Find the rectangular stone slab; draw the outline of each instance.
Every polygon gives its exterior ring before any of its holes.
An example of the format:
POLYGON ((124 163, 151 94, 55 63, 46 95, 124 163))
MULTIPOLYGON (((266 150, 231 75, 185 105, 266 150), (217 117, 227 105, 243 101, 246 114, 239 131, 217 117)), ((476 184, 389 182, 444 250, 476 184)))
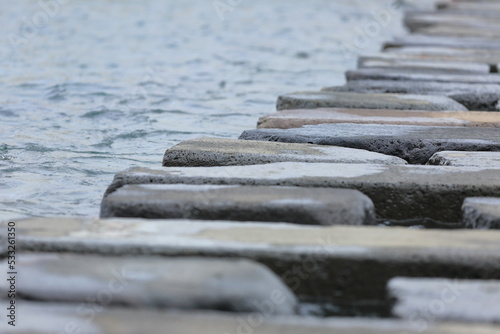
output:
POLYGON ((452 74, 486 74, 490 73, 490 66, 485 63, 459 62, 455 62, 440 60, 421 60, 403 59, 374 56, 367 56, 358 58, 358 68, 376 68, 388 70, 397 69, 402 69, 411 70, 415 73, 434 73, 436 72, 452 74))
MULTIPOLYGON (((301 334, 305 333, 320 334, 392 334, 411 333, 414 329, 408 321, 393 319, 333 318, 328 319, 307 317, 289 316, 269 317, 265 309, 261 312, 252 314, 234 315, 221 312, 202 313, 198 312, 169 312, 139 309, 135 310, 105 307, 99 308, 100 312, 92 312, 85 309, 89 314, 76 313, 75 309, 79 306, 48 303, 22 302, 19 307, 19 313, 23 316, 14 327, 10 326, 4 321, 0 323, 0 331, 4 334, 37 334, 60 333, 101 334, 155 334, 159 333, 178 334, 182 333, 187 334, 203 333, 208 334, 248 334, 252 333, 265 334, 301 334), (92 314, 92 321, 88 320, 92 314)), ((497 334, 500 327, 491 325, 471 324, 436 323, 430 324, 424 334, 497 334)), ((0 306, 4 309, 4 304, 0 300, 0 306)))
MULTIPOLYGON (((273 308, 269 315, 290 315, 296 313, 298 303, 295 296, 280 278, 263 265, 245 259, 216 259, 196 257, 190 257, 163 259, 156 257, 106 257, 93 255, 71 254, 36 254, 20 253, 16 255, 18 276, 16 282, 16 292, 19 299, 83 304, 90 299, 101 305, 190 310, 224 310, 230 312, 259 312, 258 305, 269 302, 273 293, 280 296, 279 302, 272 301, 273 308)), ((3 284, 0 288, 1 295, 6 296, 8 292, 7 285, 3 284)), ((7 260, 0 262, 6 268, 7 260)))
POLYGON ((353 80, 340 87, 327 87, 322 90, 326 92, 351 92, 372 94, 373 93, 397 93, 420 94, 427 94, 438 97, 445 96, 456 101, 470 110, 481 111, 499 111, 500 107, 499 101, 500 99, 500 85, 496 84, 478 83, 460 83, 446 82, 399 80, 353 80))
POLYGON ((500 169, 500 152, 478 152, 456 151, 444 151, 436 153, 432 156, 427 164, 432 165, 461 166, 459 167, 477 167, 493 169, 500 169))
POLYGON ((16 223, 20 232, 17 240, 19 249, 30 251, 86 253, 121 256, 126 259, 142 254, 166 256, 201 256, 251 259, 264 264, 276 273, 302 301, 317 302, 326 300, 334 305, 367 305, 364 300, 380 306, 386 304, 386 285, 391 278, 403 276, 410 277, 432 277, 500 279, 500 231, 460 230, 422 230, 403 228, 371 227, 314 227, 285 224, 271 226, 266 224, 248 224, 215 222, 208 224, 204 222, 172 220, 109 219, 81 218, 41 218, 20 220, 16 223))
POLYGON ((418 46, 429 46, 450 47, 462 49, 500 50, 500 39, 464 37, 460 38, 459 37, 437 36, 418 34, 412 34, 412 35, 397 37, 393 40, 384 44, 384 48, 393 47, 418 46))
POLYGON ((500 24, 497 17, 482 17, 464 14, 465 15, 455 14, 448 14, 441 12, 426 12, 422 13, 409 13, 405 15, 404 23, 412 32, 420 28, 428 27, 436 25, 445 25, 461 27, 481 28, 500 29, 500 24))
POLYGON ((440 111, 436 112, 417 110, 383 110, 361 109, 339 109, 331 108, 329 109, 316 109, 312 110, 302 109, 281 111, 270 115, 259 118, 258 124, 257 128, 279 128, 284 129, 301 127, 305 125, 313 125, 331 123, 381 124, 406 125, 439 126, 490 127, 500 127, 500 114, 489 112, 452 112, 440 111))
POLYGON ((332 145, 364 149, 385 154, 397 156, 406 160, 412 164, 425 164, 434 153, 441 151, 500 151, 500 132, 495 128, 486 128, 472 127, 468 128, 448 126, 444 127, 376 124, 365 124, 338 123, 334 124, 325 124, 306 126, 294 129, 260 129, 244 131, 240 137, 241 139, 271 141, 320 144, 318 145, 332 145))
POLYGON ((415 29, 418 34, 436 36, 464 37, 478 37, 485 38, 500 39, 500 29, 482 28, 461 27, 446 25, 437 25, 433 26, 415 29))
POLYGON ((490 64, 493 72, 498 72, 498 68, 495 65, 499 63, 500 53, 496 50, 468 49, 463 49, 450 47, 424 46, 410 46, 406 47, 401 47, 387 48, 384 50, 385 54, 412 59, 415 58, 446 60, 468 62, 482 62, 490 64))
POLYGON ((463 217, 466 227, 476 229, 500 229, 500 198, 486 197, 475 197, 473 198, 466 198, 463 205, 463 217))
POLYGON ((132 184, 216 184, 265 185, 312 187, 345 188, 356 189, 367 195, 374 202, 377 215, 381 218, 391 220, 408 220, 418 222, 425 218, 456 223, 461 221, 461 204, 466 197, 477 196, 500 196, 500 173, 496 170, 490 170, 478 168, 430 166, 397 166, 362 164, 319 164, 286 162, 260 165, 229 167, 175 167, 155 169, 133 168, 117 174, 106 193, 108 194, 125 185, 132 184))
POLYGON ((407 81, 426 81, 450 83, 469 83, 492 84, 500 85, 500 74, 484 74, 480 75, 476 74, 445 74, 441 73, 437 74, 433 73, 420 73, 410 69, 387 69, 365 68, 366 69, 351 70, 346 72, 346 78, 348 81, 355 80, 384 80, 407 81))
POLYGON ((388 292, 396 301, 393 311, 394 315, 400 318, 407 319, 413 322, 419 321, 420 323, 441 322, 495 323, 500 323, 500 281, 496 280, 487 281, 477 280, 426 279, 416 278, 395 278, 388 283, 388 292))
POLYGON ((467 111, 468 109, 462 105, 448 98, 439 96, 417 95, 393 94, 363 94, 340 92, 299 92, 280 96, 278 97, 277 106, 277 110, 294 109, 334 108, 384 109, 413 110, 444 110, 467 111))
POLYGON ((159 219, 164 218, 179 218, 213 220, 255 221, 272 222, 285 222, 309 225, 376 225, 375 212, 372 201, 357 190, 318 188, 235 186, 195 185, 176 184, 172 185, 152 184, 140 184, 138 185, 126 185, 118 189, 104 198, 101 204, 101 217, 130 217, 159 219))
POLYGON ((316 145, 254 141, 245 141, 234 139, 212 138, 201 138, 185 141, 165 151, 163 162, 163 167, 180 167, 248 165, 290 161, 301 162, 357 163, 396 164, 406 164, 406 161, 399 158, 363 150, 351 149, 340 147, 328 147, 316 145))

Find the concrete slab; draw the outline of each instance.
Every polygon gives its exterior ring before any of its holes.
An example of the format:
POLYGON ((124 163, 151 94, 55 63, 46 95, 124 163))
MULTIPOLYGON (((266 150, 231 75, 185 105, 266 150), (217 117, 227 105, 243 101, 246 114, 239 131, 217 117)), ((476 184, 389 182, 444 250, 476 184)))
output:
POLYGON ((481 111, 500 111, 500 85, 496 84, 474 83, 462 83, 423 81, 387 80, 353 80, 340 87, 329 87, 322 89, 326 92, 333 92, 331 91, 344 92, 369 93, 369 94, 378 93, 378 94, 389 93, 426 94, 438 97, 445 96, 456 101, 470 110, 481 111))
MULTIPOLYGON (((38 301, 84 303, 90 299, 101 306, 113 305, 150 308, 187 309, 208 309, 235 312, 258 312, 260 304, 271 302, 273 307, 271 314, 295 314, 297 306, 297 299, 287 286, 265 266, 245 259, 174 258, 164 259, 157 257, 106 257, 91 255, 61 254, 37 254, 22 253, 15 255, 18 261, 17 270, 16 292, 19 298, 38 301)), ((6 286, 1 286, 0 291, 5 296, 8 290, 6 286)), ((7 267, 6 260, 1 265, 7 267)))
POLYGON ((332 109, 316 109, 312 110, 302 109, 281 111, 270 115, 261 117, 258 123, 258 128, 279 128, 284 129, 301 127, 305 125, 314 125, 332 123, 380 124, 405 125, 437 126, 492 127, 500 127, 500 113, 484 112, 451 112, 441 111, 437 112, 417 110, 384 110, 362 109, 332 109))
POLYGON ((483 28, 500 29, 500 24, 498 21, 498 17, 484 17, 465 14, 461 14, 453 13, 447 14, 444 12, 437 12, 434 11, 430 12, 419 12, 409 13, 405 15, 404 23, 412 32, 420 28, 428 27, 436 25, 445 25, 461 27, 483 28))
POLYGON ((406 160, 412 164, 425 164, 434 153, 441 151, 500 151, 500 132, 494 128, 488 128, 470 127, 465 132, 463 127, 444 127, 397 125, 337 123, 339 124, 323 124, 293 129, 260 129, 244 131, 240 139, 287 142, 305 142, 322 145, 333 145, 364 149, 385 154, 397 156, 406 160))
POLYGON ((163 167, 197 167, 243 165, 248 165, 290 161, 301 162, 354 163, 399 164, 406 164, 405 160, 364 150, 350 149, 339 147, 328 147, 316 145, 267 142, 257 141, 245 141, 233 139, 213 138, 200 138, 182 142, 166 151, 163 160, 163 167))
POLYGON ((393 310, 395 316, 415 322, 425 323, 449 321, 453 322, 484 323, 500 323, 500 281, 496 280, 487 281, 477 280, 426 279, 416 278, 395 278, 388 283, 388 293, 397 300, 393 310))
MULTIPOLYGON (((323 334, 397 334, 414 332, 416 327, 403 320, 389 319, 379 319, 343 318, 325 319, 308 317, 286 316, 270 317, 265 310, 261 312, 242 315, 235 315, 217 312, 164 312, 148 310, 132 310, 121 308, 103 308, 98 312, 90 309, 86 315, 76 312, 77 306, 31 302, 25 302, 20 305, 19 310, 23 317, 15 327, 7 325, 5 321, 0 323, 0 331, 5 334, 35 334, 58 333, 103 334, 135 334, 139 333, 150 334, 162 333, 181 334, 203 333, 208 334, 235 333, 242 333, 277 334, 281 333, 298 334, 306 333, 323 334)), ((496 334, 499 328, 492 325, 449 324, 429 324, 422 334, 496 334)))
POLYGON ((300 92, 279 96, 277 103, 277 110, 294 109, 337 108, 385 109, 414 110, 444 110, 467 111, 467 108, 453 100, 443 97, 438 96, 416 95, 394 94, 364 94, 337 92, 300 92))
POLYGON ((465 225, 470 228, 477 229, 500 229, 500 198, 476 197, 474 198, 466 198, 463 205, 463 217, 465 225))
POLYGON ((414 46, 426 46, 451 47, 461 49, 473 49, 496 50, 500 50, 500 39, 463 37, 436 36, 419 34, 413 34, 405 36, 397 37, 392 41, 384 44, 384 48, 414 46))
POLYGON ((484 74, 480 75, 474 74, 454 74, 420 73, 410 69, 389 69, 366 68, 362 69, 346 71, 346 78, 348 81, 361 80, 385 80, 408 81, 425 81, 451 83, 470 83, 491 84, 500 85, 500 74, 484 74))
MULTIPOLYGON (((362 164, 318 164, 285 162, 262 165, 227 167, 176 167, 155 169, 133 168, 117 174, 107 191, 108 195, 123 186, 131 184, 212 184, 267 185, 358 189, 373 201, 379 218, 395 221, 411 221, 417 224, 415 220, 430 219, 443 222, 456 223, 461 222, 461 204, 466 197, 481 196, 500 196, 500 175, 497 170, 490 170, 479 168, 428 166, 397 166, 362 164)), ((404 143, 397 145, 398 139, 387 139, 387 145, 391 145, 391 141, 400 149, 411 149, 404 143)))
POLYGON ((424 35, 438 36, 461 37, 476 37, 483 38, 500 39, 500 29, 477 28, 467 27, 460 27, 448 25, 435 25, 435 26, 420 28, 416 29, 416 33, 424 35))
POLYGON ((219 220, 281 222, 310 225, 376 225, 375 211, 372 201, 365 195, 356 190, 317 188, 277 187, 193 185, 173 184, 175 185, 147 184, 145 185, 125 185, 103 199, 101 206, 101 217, 130 217, 159 219, 170 218, 180 218, 210 220, 219 220))
MULTIPOLYGON (((391 48, 387 49, 382 53, 374 54, 366 56, 368 58, 372 58, 391 61, 392 60, 405 60, 433 62, 435 61, 442 62, 463 63, 482 64, 486 64, 490 66, 490 72, 494 73, 498 72, 497 68, 492 66, 500 62, 500 53, 494 52, 484 52, 490 50, 471 52, 471 49, 462 49, 438 47, 405 47, 401 48, 391 48)), ((365 57, 360 57, 360 62, 365 57)))
POLYGON ((445 165, 449 166, 472 167, 479 167, 493 169, 500 169, 500 152, 478 152, 456 151, 443 151, 436 153, 432 156, 427 164, 432 165, 445 165))
POLYGON ((456 62, 440 60, 425 60, 405 59, 393 57, 366 56, 358 58, 358 68, 375 68, 390 71, 394 69, 404 69, 413 71, 413 73, 437 73, 435 72, 450 74, 486 74, 490 73, 490 67, 487 63, 456 62))
MULTIPOLYGON (((303 302, 327 302, 347 308, 350 303, 359 309, 361 305, 376 305, 390 312, 390 307, 386 299, 386 284, 393 277, 434 277, 492 279, 500 279, 500 231, 464 230, 422 230, 403 228, 334 226, 330 227, 319 227, 284 224, 273 225, 214 222, 210 224, 203 222, 171 220, 100 219, 80 217, 76 218, 40 218, 17 221, 20 232, 17 245, 24 251, 68 252, 102 254, 107 256, 118 255, 130 260, 140 254, 172 256, 243 257, 263 263, 276 273, 303 302)), ((374 314, 383 314, 383 309, 377 309, 374 314)), ((71 270, 79 271, 74 265, 71 270)), ((29 323, 24 317, 23 324, 29 323)), ((137 275, 136 279, 145 278, 137 275)))
POLYGON ((478 10, 483 12, 500 11, 500 3, 493 1, 454 1, 452 2, 448 1, 444 1, 438 4, 438 8, 442 10, 452 10, 467 11, 469 12, 478 10))

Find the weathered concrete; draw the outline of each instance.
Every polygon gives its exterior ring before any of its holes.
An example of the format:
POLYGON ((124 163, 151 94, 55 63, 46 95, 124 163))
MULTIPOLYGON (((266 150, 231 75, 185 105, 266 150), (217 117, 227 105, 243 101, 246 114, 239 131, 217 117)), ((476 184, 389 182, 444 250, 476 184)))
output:
POLYGON ((460 27, 483 28, 500 29, 500 24, 498 21, 498 17, 485 17, 463 14, 463 15, 455 13, 446 14, 445 12, 416 12, 412 13, 409 13, 405 15, 404 23, 412 32, 422 28, 438 25, 446 25, 460 27))
POLYGON ((481 75, 473 74, 447 74, 425 73, 420 73, 410 69, 392 69, 388 70, 386 69, 367 68, 363 69, 353 70, 346 72, 346 78, 348 81, 359 80, 385 80, 408 81, 425 81, 451 83, 469 83, 492 84, 500 85, 500 74, 485 74, 481 75))
POLYGON ((461 49, 473 49, 496 50, 500 50, 500 39, 486 38, 460 37, 437 36, 418 34, 412 34, 412 35, 397 37, 393 40, 384 44, 384 48, 414 46, 426 46, 451 47, 461 49))
POLYGON ((493 198, 477 197, 475 198, 466 198, 463 205, 463 217, 466 227, 477 229, 500 229, 500 198, 493 198))
POLYGON ((397 300, 393 310, 395 316, 416 322, 427 323, 445 321, 480 323, 500 323, 500 281, 433 279, 409 278, 394 278, 388 284, 388 293, 397 300))
MULTIPOLYGON (((139 333, 150 334, 164 333, 175 334, 187 334, 202 333, 206 334, 239 333, 278 334, 282 333, 297 334, 309 333, 320 334, 388 334, 415 333, 416 328, 404 320, 345 318, 323 319, 319 318, 283 316, 271 317, 267 314, 265 309, 261 312, 242 315, 234 315, 218 312, 203 313, 199 312, 165 312, 150 310, 134 310, 106 307, 97 312, 87 308, 89 314, 83 314, 76 312, 75 307, 62 304, 53 304, 30 302, 22 302, 18 310, 22 316, 15 327, 10 326, 4 321, 0 323, 0 331, 5 334, 36 334, 59 333, 102 334, 135 334, 139 333)), ((499 328, 492 325, 483 325, 440 323, 442 324, 431 324, 423 331, 418 332, 424 334, 498 334, 499 328)), ((0 301, 2 309, 6 306, 0 301)))
POLYGON ((455 62, 440 60, 428 60, 406 59, 394 57, 366 56, 358 58, 358 68, 375 68, 387 70, 402 69, 411 70, 415 73, 430 73, 465 74, 486 74, 490 73, 490 66, 485 63, 459 62, 455 62))
POLYGON ((382 124, 403 125, 439 126, 490 127, 500 127, 500 113, 484 112, 454 112, 438 111, 438 112, 415 110, 383 110, 361 109, 316 109, 312 110, 302 109, 281 111, 270 115, 261 117, 258 123, 258 128, 279 128, 283 129, 294 128, 298 128, 305 125, 314 125, 330 123, 382 124))
POLYGON ((332 92, 298 92, 277 97, 277 110, 294 109, 333 108, 351 108, 374 109, 424 110, 445 110, 466 111, 467 109, 462 105, 448 98, 439 96, 414 95, 394 94, 363 94, 332 92))
MULTIPOLYGON (((209 167, 205 168, 191 167, 165 168, 155 169, 133 168, 117 174, 107 193, 112 193, 124 185, 153 183, 162 184, 213 184, 268 185, 341 188, 357 189, 372 199, 379 217, 391 220, 410 220, 426 218, 444 222, 461 222, 461 204, 466 197, 481 196, 500 196, 500 173, 496 170, 490 170, 478 168, 468 168, 433 166, 397 166, 362 164, 319 164, 285 162, 262 165, 227 167, 209 167)), ((387 139, 388 146, 392 141, 397 143, 398 139, 387 139)), ((404 142, 400 147, 406 147, 404 142)))
POLYGON ((425 164, 434 153, 441 151, 500 151, 500 132, 494 128, 486 128, 472 127, 464 131, 463 127, 455 127, 449 126, 445 127, 369 124, 337 123, 339 124, 323 124, 311 126, 306 126, 296 129, 260 129, 244 131, 240 139, 303 143, 310 143, 322 145, 333 145, 364 149, 390 155, 398 156, 413 164, 425 164))
MULTIPOLYGON (((90 298, 104 305, 123 305, 135 307, 144 307, 182 309, 207 309, 237 312, 258 312, 261 304, 270 302, 274 305, 271 314, 294 314, 297 307, 297 299, 286 285, 273 273, 263 265, 247 260, 196 258, 172 258, 168 260, 156 257, 105 257, 89 255, 61 254, 21 254, 16 254, 18 275, 16 284, 18 297, 30 300, 84 303, 90 298)), ((0 290, 5 297, 7 293, 3 284, 0 290)), ((6 260, 1 265, 7 267, 6 260)))
MULTIPOLYGON (((44 218, 21 220, 16 223, 20 232, 17 240, 19 248, 25 251, 35 251, 89 253, 124 256, 125 262, 140 254, 171 256, 243 257, 263 263, 275 272, 304 301, 316 302, 324 299, 338 305, 361 305, 365 302, 385 303, 387 281, 395 277, 431 277, 500 279, 500 231, 462 230, 420 230, 403 228, 365 227, 316 227, 285 224, 269 225, 214 222, 210 224, 204 222, 169 220, 108 219, 82 218, 44 218)), ((91 298, 98 291, 92 291, 91 298)), ((79 270, 74 266, 70 270, 79 270)), ((35 281, 36 277, 29 278, 35 281)))
POLYGON ((500 111, 500 85, 496 84, 468 83, 437 82, 433 81, 414 81, 392 80, 354 80, 341 87, 332 87, 324 88, 324 91, 351 92, 362 93, 397 93, 428 94, 434 96, 446 96, 460 103, 470 110, 481 111, 500 111))
POLYGON ((235 186, 194 185, 173 184, 175 185, 145 185, 127 185, 119 189, 103 199, 101 206, 101 217, 173 218, 181 218, 211 220, 220 220, 282 222, 311 225, 371 225, 376 224, 374 207, 372 201, 357 190, 314 188, 235 186))
POLYGON ((297 144, 254 141, 245 141, 232 139, 212 138, 200 138, 182 142, 166 151, 163 160, 163 167, 180 167, 248 165, 290 161, 301 162, 351 163, 401 164, 406 164, 405 160, 364 150, 349 149, 341 147, 329 147, 305 144, 297 144))
POLYGON ((428 165, 445 165, 449 166, 472 167, 479 167, 491 169, 500 169, 500 152, 478 152, 456 151, 443 151, 434 154, 429 160, 428 165))

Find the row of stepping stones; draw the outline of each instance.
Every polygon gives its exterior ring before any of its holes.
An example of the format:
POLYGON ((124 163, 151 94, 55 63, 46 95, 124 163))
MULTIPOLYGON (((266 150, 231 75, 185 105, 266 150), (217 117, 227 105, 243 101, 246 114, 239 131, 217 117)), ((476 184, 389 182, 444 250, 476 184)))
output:
MULTIPOLYGON (((132 168, 118 173, 103 196, 100 218, 80 217, 36 218, 0 223, 2 231, 16 226, 16 270, 0 288, 0 304, 7 316, 0 324, 0 333, 181 333, 348 333, 377 334, 416 333, 443 334, 500 332, 500 156, 500 102, 500 23, 500 0, 457 0, 439 3, 436 11, 413 11, 406 14, 405 23, 412 33, 385 44, 382 53, 360 57, 358 69, 346 72, 346 85, 279 96, 276 113, 260 118, 256 129, 243 132, 239 139, 203 138, 188 140, 167 150, 158 168, 132 168)), ((12 243, 1 234, 0 241, 1 266, 6 269, 12 262, 12 243)))

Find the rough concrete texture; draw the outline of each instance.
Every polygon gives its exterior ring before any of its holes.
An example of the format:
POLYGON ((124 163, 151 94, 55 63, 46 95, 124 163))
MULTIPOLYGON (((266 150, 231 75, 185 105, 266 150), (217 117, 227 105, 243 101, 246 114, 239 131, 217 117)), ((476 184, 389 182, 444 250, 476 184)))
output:
POLYGON ((427 164, 430 165, 444 165, 449 166, 472 167, 479 167, 491 169, 500 169, 500 152, 478 152, 456 151, 443 151, 436 153, 432 156, 427 164))
MULTIPOLYGON (((110 219, 81 218, 41 218, 21 220, 16 223, 20 232, 17 240, 19 248, 25 251, 92 253, 123 256, 125 262, 140 254, 173 256, 243 257, 263 263, 277 274, 302 301, 316 302, 327 299, 337 305, 362 305, 366 301, 385 303, 387 282, 393 277, 435 277, 489 279, 500 279, 500 231, 464 230, 421 230, 404 228, 332 226, 328 227, 303 226, 288 224, 273 225, 254 223, 245 224, 213 221, 210 225, 205 222, 170 220, 110 219)), ((98 275, 108 275, 106 270, 98 275)), ((74 265, 70 270, 79 270, 74 265)), ((30 277, 35 281, 38 277, 30 277)), ((138 280, 145 277, 137 276, 138 280)))
MULTIPOLYGON (((157 257, 106 257, 91 255, 61 254, 37 254, 21 253, 16 255, 18 275, 16 284, 18 296, 24 299, 41 301, 83 303, 92 298, 105 305, 181 309, 207 309, 237 312, 259 312, 259 305, 269 302, 273 304, 272 314, 294 314, 297 307, 296 297, 278 277, 263 265, 243 259, 176 258, 164 259, 157 257)), ((4 296, 8 293, 3 285, 0 290, 4 296)), ((3 267, 7 267, 7 261, 3 261, 3 267)))
POLYGON ((363 94, 339 92, 298 92, 277 97, 277 110, 294 109, 334 108, 350 108, 373 109, 388 109, 411 110, 444 110, 467 111, 464 106, 448 98, 439 96, 417 95, 391 94, 363 94))
POLYGON ((127 185, 120 188, 103 199, 101 206, 101 217, 113 217, 162 218, 181 218, 211 220, 255 221, 272 222, 285 222, 310 225, 371 225, 376 224, 375 211, 372 201, 365 195, 356 190, 342 189, 286 187, 225 186, 173 184, 175 185, 127 185))
POLYGON ((245 141, 232 139, 214 138, 200 138, 182 142, 166 151, 163 160, 163 167, 180 167, 248 165, 290 161, 301 162, 359 163, 396 164, 406 164, 405 160, 364 150, 349 149, 341 147, 329 147, 305 144, 282 143, 255 141, 245 141))
MULTIPOLYGON (((175 334, 186 334, 201 333, 208 334, 239 333, 278 334, 282 333, 295 334, 311 333, 318 334, 387 334, 416 333, 414 327, 406 321, 390 319, 378 319, 342 318, 326 319, 306 317, 288 316, 270 317, 265 310, 258 313, 239 315, 234 315, 218 312, 165 312, 150 310, 134 310, 106 307, 97 312, 89 311, 92 316, 78 313, 71 307, 61 304, 29 302, 22 302, 18 310, 23 317, 16 327, 9 326, 4 320, 0 324, 0 331, 5 334, 20 334, 72 333, 89 334, 135 334, 139 333, 150 334, 164 333, 175 334)), ((425 334, 498 334, 499 328, 492 325, 478 324, 450 324, 429 324, 428 328, 418 333, 425 334)), ((2 309, 5 305, 0 301, 2 309)))
POLYGON ((413 13, 407 13, 405 16, 404 23, 411 31, 415 31, 421 28, 429 27, 437 25, 445 25, 461 27, 479 28, 500 29, 500 24, 498 21, 498 17, 480 17, 472 15, 452 13, 447 14, 444 12, 415 12, 413 13))
POLYGON ((500 198, 493 198, 477 197, 475 198, 466 198, 463 205, 463 217, 466 227, 477 229, 500 229, 500 198))
POLYGON ((439 82, 429 81, 414 81, 392 80, 353 80, 340 87, 332 87, 324 88, 324 91, 351 92, 362 93, 397 93, 426 94, 440 96, 446 96, 460 103, 465 106, 470 110, 481 111, 500 111, 500 85, 496 84, 466 83, 439 82))
POLYGON ((395 316, 413 321, 417 319, 422 323, 441 322, 500 323, 500 281, 496 280, 487 281, 477 280, 426 279, 416 278, 394 278, 388 284, 388 294, 397 301, 392 311, 395 316))
POLYGON ((420 46, 429 46, 450 47, 466 49, 500 50, 500 39, 485 38, 461 37, 436 36, 419 34, 412 34, 412 35, 397 37, 393 40, 384 44, 384 48, 391 47, 420 46))
POLYGON ((386 69, 366 68, 364 69, 352 70, 346 72, 346 78, 348 81, 355 80, 385 80, 408 81, 425 81, 451 83, 469 83, 492 84, 500 84, 500 74, 485 74, 481 75, 475 74, 458 74, 424 73, 415 72, 413 69, 392 69, 388 70, 386 69))
POLYGON ((212 184, 269 185, 358 189, 373 201, 378 217, 390 220, 411 220, 427 218, 439 221, 457 223, 461 221, 461 204, 466 197, 481 196, 500 196, 500 173, 496 170, 477 168, 432 166, 397 166, 362 164, 319 164, 286 162, 261 165, 226 167, 211 167, 203 168, 193 167, 163 168, 157 169, 133 168, 117 174, 113 182, 107 190, 108 194, 127 184, 145 184, 149 183, 166 184, 212 184))
POLYGON ((261 117, 258 123, 258 128, 279 128, 283 129, 294 128, 298 128, 305 125, 314 125, 330 123, 382 124, 403 125, 442 126, 487 127, 500 127, 500 113, 484 112, 451 112, 440 111, 436 112, 417 110, 383 110, 361 109, 316 109, 312 110, 302 109, 281 111, 270 115, 261 117))
POLYGON ((337 123, 339 124, 325 124, 315 125, 294 129, 258 129, 244 131, 240 137, 241 139, 300 143, 309 143, 323 145, 332 145, 364 149, 385 154, 397 156, 406 160, 412 164, 425 164, 434 153, 441 151, 500 151, 500 132, 495 128, 469 127, 465 132, 463 127, 443 126, 436 127, 430 126, 420 126, 398 125, 337 123))
POLYGON ((403 59, 374 56, 359 57, 358 64, 358 68, 373 68, 384 69, 384 71, 403 69, 410 70, 414 73, 432 73, 461 74, 486 74, 490 73, 490 66, 485 63, 459 62, 454 62, 441 60, 421 60, 403 59))

